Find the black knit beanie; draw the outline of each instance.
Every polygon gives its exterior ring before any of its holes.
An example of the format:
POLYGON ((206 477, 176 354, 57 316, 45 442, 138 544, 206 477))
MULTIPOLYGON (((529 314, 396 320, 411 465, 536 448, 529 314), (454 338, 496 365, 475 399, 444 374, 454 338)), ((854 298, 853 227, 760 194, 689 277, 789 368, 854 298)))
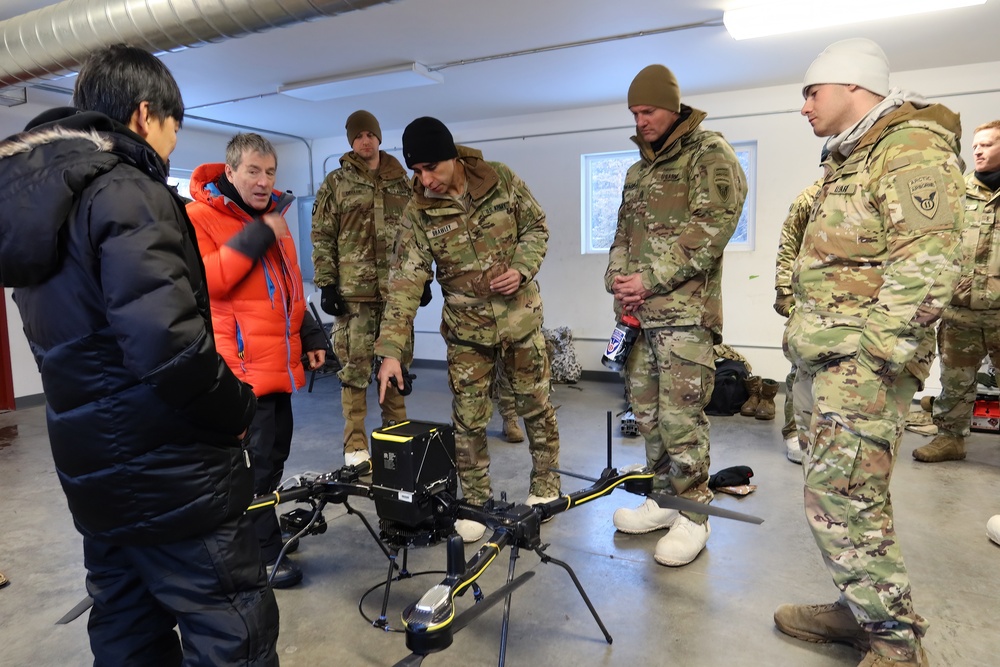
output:
POLYGON ((420 117, 413 121, 405 128, 402 136, 403 152, 406 166, 412 169, 413 165, 425 163, 435 163, 459 157, 452 135, 448 129, 440 120, 430 117, 420 117))

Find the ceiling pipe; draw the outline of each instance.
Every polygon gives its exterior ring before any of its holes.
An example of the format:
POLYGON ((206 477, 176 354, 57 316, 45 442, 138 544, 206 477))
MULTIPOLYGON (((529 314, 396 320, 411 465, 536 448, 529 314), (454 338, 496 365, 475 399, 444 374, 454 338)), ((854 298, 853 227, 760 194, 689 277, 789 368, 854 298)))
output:
POLYGON ((158 53, 199 46, 302 22, 388 3, 393 0, 65 0, 59 3, 0 22, 0 87, 58 77, 80 66, 93 50, 116 43, 124 43, 158 53))

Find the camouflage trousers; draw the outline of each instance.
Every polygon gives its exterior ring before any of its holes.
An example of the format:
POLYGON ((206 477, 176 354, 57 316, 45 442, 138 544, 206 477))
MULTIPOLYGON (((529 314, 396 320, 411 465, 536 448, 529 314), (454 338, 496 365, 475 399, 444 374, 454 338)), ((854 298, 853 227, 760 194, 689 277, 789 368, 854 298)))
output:
POLYGON ((945 312, 938 329, 938 345, 941 363, 941 394, 933 404, 933 420, 940 430, 956 436, 969 436, 977 391, 977 374, 983 360, 988 354, 995 368, 1000 368, 1000 310, 983 310, 977 311, 961 308, 949 308, 945 312))
MULTIPOLYGON (((712 501, 713 495, 708 486, 710 460, 709 449, 709 422, 704 412, 714 389, 714 349, 711 331, 704 328, 688 326, 645 330, 637 340, 627 361, 626 374, 629 396, 637 427, 645 441, 647 465, 664 467, 664 472, 654 477, 654 488, 706 504, 712 501)), ((708 516, 684 513, 693 521, 703 523, 708 516)))
POLYGON ((785 381, 784 416, 784 423, 782 427, 781 432, 783 439, 787 439, 796 434, 795 415, 793 404, 793 390, 796 373, 796 368, 793 363, 785 381))
POLYGON ((496 365, 491 392, 491 396, 496 400, 498 411, 503 419, 517 419, 517 414, 513 390, 510 380, 501 359, 496 365))
MULTIPOLYGON (((367 389, 370 383, 374 358, 374 344, 379 332, 383 313, 384 304, 373 302, 347 302, 348 314, 337 318, 333 332, 333 348, 343 368, 337 373, 342 385, 341 397, 342 409, 345 420, 344 440, 345 452, 368 450, 368 434, 365 427, 365 420, 367 413, 367 389)), ((383 424, 389 421, 404 421, 407 417, 403 398, 394 387, 389 386, 381 410, 383 424)), ((401 363, 408 366, 412 362, 413 348, 413 336, 412 332, 401 363)))
POLYGON ((919 381, 906 371, 890 385, 851 359, 825 367, 813 375, 800 369, 796 377, 793 399, 799 431, 807 433, 807 445, 803 462, 805 511, 808 523, 835 584, 861 626, 872 633, 872 644, 912 650, 929 627, 925 619, 914 612, 908 575, 894 529, 889 484, 910 404, 919 381))
POLYGON ((523 418, 532 462, 530 477, 530 493, 537 496, 554 496, 560 493, 560 476, 548 469, 558 467, 559 445, 558 426, 554 409, 550 401, 550 369, 542 332, 538 329, 523 340, 496 347, 482 347, 447 341, 447 356, 449 382, 453 397, 457 468, 465 499, 473 504, 483 504, 493 495, 489 473, 490 457, 487 445, 486 427, 492 416, 493 406, 489 392, 497 364, 503 364, 510 382, 517 414, 523 418))

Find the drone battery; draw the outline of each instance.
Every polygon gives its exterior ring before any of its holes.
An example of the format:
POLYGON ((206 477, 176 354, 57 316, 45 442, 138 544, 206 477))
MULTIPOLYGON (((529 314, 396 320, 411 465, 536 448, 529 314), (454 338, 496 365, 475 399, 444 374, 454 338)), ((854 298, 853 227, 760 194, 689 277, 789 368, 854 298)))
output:
POLYGON ((434 494, 444 492, 457 496, 457 476, 455 464, 454 429, 452 425, 417 421, 407 421, 403 423, 372 431, 371 446, 373 466, 372 493, 379 518, 416 528, 433 521, 432 498, 434 494))

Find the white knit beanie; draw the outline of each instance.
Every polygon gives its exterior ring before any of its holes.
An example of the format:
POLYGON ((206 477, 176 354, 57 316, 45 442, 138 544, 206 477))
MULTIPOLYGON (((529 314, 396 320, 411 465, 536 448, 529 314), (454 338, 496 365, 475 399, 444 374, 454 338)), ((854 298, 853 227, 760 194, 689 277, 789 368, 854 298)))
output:
POLYGON ((854 84, 883 97, 887 96, 889 91, 889 66, 885 53, 875 42, 862 38, 853 38, 836 42, 827 47, 813 62, 806 72, 803 84, 803 93, 810 85, 823 84, 854 84))

